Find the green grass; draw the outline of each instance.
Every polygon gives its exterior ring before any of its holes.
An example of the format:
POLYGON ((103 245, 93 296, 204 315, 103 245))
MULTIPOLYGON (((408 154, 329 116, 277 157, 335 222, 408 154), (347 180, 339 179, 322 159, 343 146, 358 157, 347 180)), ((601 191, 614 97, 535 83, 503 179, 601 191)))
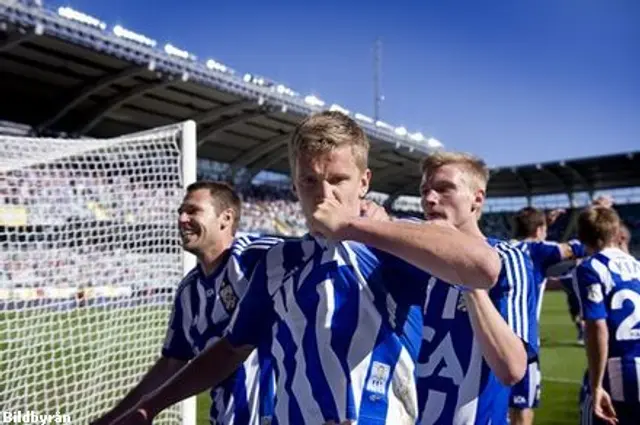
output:
MULTIPOLYGON (((33 410, 51 411, 53 402, 62 403, 62 411, 74 410, 73 420, 79 420, 92 417, 96 409, 101 410, 124 393, 140 376, 129 376, 126 382, 115 371, 133 367, 140 375, 153 360, 163 337, 168 308, 140 307, 134 309, 85 310, 57 313, 34 314, 26 312, 18 314, 0 313, 0 395, 16 394, 15 381, 27 385, 19 389, 24 395, 19 401, 33 410), (136 344, 136 351, 127 350, 135 335, 140 335, 140 328, 148 331, 149 341, 136 344), (68 380, 69 372, 84 378, 81 384, 68 380), (73 339, 75 346, 68 345, 73 339), (23 330, 29 326, 29 333, 23 330), (34 398, 28 394, 40 395, 34 398)), ((578 413, 577 403, 581 377, 586 363, 583 347, 575 345, 575 327, 570 323, 563 292, 548 292, 545 297, 541 319, 543 385, 541 406, 536 412, 536 425, 572 425, 577 423, 578 413)), ((207 393, 197 396, 198 425, 207 425, 210 401, 207 393)))
POLYGON ((540 322, 540 330, 542 342, 541 354, 542 376, 542 398, 540 407, 536 412, 536 425, 549 424, 566 425, 578 423, 578 396, 584 371, 586 367, 586 355, 583 347, 576 344, 576 329, 570 320, 563 291, 550 291, 545 295, 540 322))

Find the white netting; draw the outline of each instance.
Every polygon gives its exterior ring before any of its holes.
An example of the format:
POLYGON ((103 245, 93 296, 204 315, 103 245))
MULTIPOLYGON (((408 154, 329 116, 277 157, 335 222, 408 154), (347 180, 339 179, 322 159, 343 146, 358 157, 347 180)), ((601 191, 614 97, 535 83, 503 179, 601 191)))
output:
MULTIPOLYGON (((73 423, 85 424, 98 413, 112 407, 141 377, 159 354, 175 289, 183 274, 182 253, 176 234, 176 211, 183 193, 180 144, 181 126, 173 126, 108 140, 72 140, 0 136, 0 410, 70 415, 73 423)), ((180 424, 180 409, 175 406, 153 423, 180 424)))

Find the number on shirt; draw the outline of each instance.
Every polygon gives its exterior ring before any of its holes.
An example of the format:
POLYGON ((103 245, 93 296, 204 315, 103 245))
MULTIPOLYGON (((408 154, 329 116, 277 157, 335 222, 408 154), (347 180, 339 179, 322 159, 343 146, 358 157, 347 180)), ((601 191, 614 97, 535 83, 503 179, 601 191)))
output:
POLYGON ((630 289, 622 289, 613 295, 611 303, 611 308, 615 310, 621 309, 625 301, 631 301, 633 307, 632 311, 620 324, 616 332, 616 339, 620 341, 629 340, 635 340, 640 339, 640 329, 635 329, 635 327, 640 321, 640 294, 630 289))

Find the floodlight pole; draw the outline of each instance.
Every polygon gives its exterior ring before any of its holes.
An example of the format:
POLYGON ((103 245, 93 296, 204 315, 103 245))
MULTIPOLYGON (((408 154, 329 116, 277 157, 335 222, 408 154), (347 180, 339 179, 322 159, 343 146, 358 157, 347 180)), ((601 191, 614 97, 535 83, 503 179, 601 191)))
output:
POLYGON ((374 47, 374 68, 373 72, 374 76, 374 111, 373 116, 375 121, 378 121, 380 118, 380 110, 382 98, 381 91, 381 56, 382 44, 380 38, 377 38, 374 47))

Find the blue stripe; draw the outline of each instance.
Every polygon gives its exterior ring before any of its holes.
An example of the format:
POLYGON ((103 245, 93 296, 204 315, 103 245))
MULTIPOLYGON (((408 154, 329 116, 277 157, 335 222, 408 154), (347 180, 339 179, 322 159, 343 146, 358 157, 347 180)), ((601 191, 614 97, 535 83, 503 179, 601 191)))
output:
POLYGON ((331 328, 337 331, 332 333, 330 344, 336 356, 340 363, 347 381, 347 385, 346 418, 356 418, 358 413, 357 407, 355 404, 354 395, 351 389, 352 385, 350 370, 347 360, 351 341, 345 338, 342 338, 338 335, 351 335, 355 334, 358 324, 358 308, 360 300, 359 288, 353 270, 349 266, 338 267, 338 272, 339 277, 335 279, 334 284, 336 288, 334 295, 334 303, 336 312, 332 319, 331 328))
POLYGON ((288 406, 290 423, 295 424, 303 424, 304 422, 298 401, 292 389, 292 385, 293 379, 297 365, 296 364, 295 355, 298 349, 293 340, 291 332, 285 323, 280 322, 278 331, 276 337, 282 346, 284 354, 283 362, 283 366, 285 370, 286 377, 284 385, 286 391, 289 397, 289 401, 288 406))
POLYGON ((244 366, 237 370, 234 377, 235 381, 235 385, 233 386, 234 404, 234 423, 239 424, 245 424, 249 423, 251 413, 249 409, 250 407, 247 402, 247 394, 245 385, 246 377, 246 370, 244 366))
POLYGON ((335 278, 332 275, 337 265, 332 261, 321 265, 321 255, 315 258, 313 269, 304 281, 304 287, 310 286, 314 289, 303 290, 299 287, 295 295, 297 303, 307 322, 302 339, 303 351, 306 368, 306 376, 311 384, 311 390, 315 400, 318 404, 325 422, 332 421, 341 422, 335 401, 332 395, 331 388, 321 366, 321 360, 319 354, 319 349, 316 337, 316 319, 320 298, 315 288, 323 281, 328 279, 334 282, 335 278))
POLYGON ((362 418, 371 418, 380 419, 386 417, 389 403, 389 388, 392 381, 394 371, 400 355, 402 347, 400 343, 393 338, 393 333, 389 328, 383 324, 376 339, 376 343, 371 358, 371 362, 366 377, 361 400, 360 412, 358 417, 360 423, 367 423, 362 421, 362 418), (373 370, 374 362, 378 362, 383 364, 389 366, 389 375, 385 384, 384 394, 381 394, 367 390, 367 384, 370 380, 373 370))
POLYGON ((275 394, 272 381, 273 379, 273 373, 271 353, 271 344, 266 342, 257 347, 260 369, 260 373, 258 393, 260 401, 259 412, 261 417, 272 417, 274 414, 274 402, 275 394))

